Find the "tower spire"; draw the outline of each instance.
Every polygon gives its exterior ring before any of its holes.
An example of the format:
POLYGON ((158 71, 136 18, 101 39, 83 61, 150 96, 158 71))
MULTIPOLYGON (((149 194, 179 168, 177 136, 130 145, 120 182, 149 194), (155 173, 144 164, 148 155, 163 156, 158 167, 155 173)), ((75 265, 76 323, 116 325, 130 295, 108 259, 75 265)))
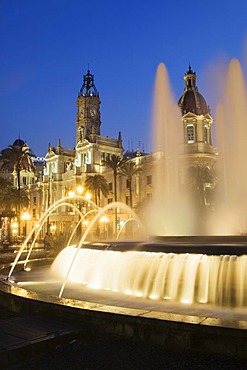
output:
POLYGON ((76 130, 76 141, 77 143, 81 142, 85 139, 91 142, 95 142, 96 136, 100 135, 100 127, 101 123, 100 118, 100 103, 99 94, 96 88, 94 81, 94 76, 88 69, 86 74, 83 77, 83 83, 78 95, 77 104, 78 108, 77 113, 76 130))
POLYGON ((190 64, 189 62, 188 70, 185 74, 184 76, 185 84, 185 89, 188 90, 197 90, 196 83, 196 74, 192 69, 190 64))
POLYGON ((94 75, 90 73, 89 66, 88 67, 87 73, 83 76, 83 83, 79 93, 79 96, 92 96, 99 97, 99 94, 96 87, 94 83, 94 75))

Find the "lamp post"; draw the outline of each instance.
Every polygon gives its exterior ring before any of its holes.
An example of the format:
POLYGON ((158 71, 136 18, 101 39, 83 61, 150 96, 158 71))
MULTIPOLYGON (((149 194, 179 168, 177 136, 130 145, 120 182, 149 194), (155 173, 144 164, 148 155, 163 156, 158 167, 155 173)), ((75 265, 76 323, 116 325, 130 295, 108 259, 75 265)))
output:
MULTIPOLYGON (((76 189, 77 194, 80 196, 83 196, 87 199, 85 200, 78 199, 78 203, 77 205, 79 210, 80 210, 84 215, 87 211, 86 207, 90 207, 91 194, 88 192, 85 193, 85 190, 83 186, 82 185, 78 185, 76 189)), ((79 219, 80 221, 80 217, 79 215, 79 219)), ((85 225, 84 222, 83 224, 85 225)), ((79 229, 78 230, 79 232, 79 229)), ((82 230, 81 231, 82 233, 82 230)))
POLYGON ((27 221, 31 220, 30 219, 30 214, 28 212, 24 212, 21 217, 21 220, 24 221, 23 235, 26 236, 27 234, 27 221))
POLYGON ((78 188, 76 189, 78 194, 81 195, 82 195, 84 190, 83 186, 80 185, 76 187, 78 188))
MULTIPOLYGON (((81 212, 84 214, 87 212, 86 207, 90 207, 91 194, 89 192, 85 192, 85 188, 81 185, 78 185, 78 186, 68 189, 67 192, 68 197, 72 200, 70 201, 75 204, 80 211, 81 212), (79 198, 83 196, 83 197, 85 199, 79 198)), ((80 228, 77 229, 77 236, 80 237, 82 230, 82 228, 84 224, 81 224, 80 228)), ((79 220, 78 218, 78 223, 80 220, 80 215, 78 214, 79 220)))
POLYGON ((12 222, 11 226, 13 239, 16 240, 17 240, 18 232, 18 223, 19 222, 15 221, 13 222, 12 222))
POLYGON ((103 225, 104 234, 104 238, 107 239, 108 237, 108 221, 109 221, 108 217, 104 216, 103 215, 100 219, 100 223, 104 224, 103 225))
MULTIPOLYGON (((51 196, 51 177, 49 176, 48 182, 48 186, 47 201, 47 208, 48 210, 50 206, 51 196)), ((49 235, 50 229, 49 215, 47 218, 47 232, 49 235)))

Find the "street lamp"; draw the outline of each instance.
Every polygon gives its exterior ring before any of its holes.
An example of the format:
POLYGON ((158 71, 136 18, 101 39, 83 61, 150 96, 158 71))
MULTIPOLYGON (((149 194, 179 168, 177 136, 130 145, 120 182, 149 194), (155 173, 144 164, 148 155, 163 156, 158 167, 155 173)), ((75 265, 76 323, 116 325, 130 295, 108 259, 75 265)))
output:
POLYGON ((15 241, 18 235, 18 223, 19 222, 15 221, 13 223, 12 221, 11 227, 12 231, 12 235, 15 241))
POLYGON ((88 191, 85 195, 85 199, 86 198, 88 202, 88 206, 90 206, 90 201, 92 196, 90 192, 89 194, 88 191))
POLYGON ((109 220, 108 217, 104 216, 103 215, 100 219, 100 223, 102 223, 104 228, 104 238, 106 238, 107 240, 108 236, 108 224, 109 220))
POLYGON ((23 233, 25 237, 27 234, 27 221, 31 220, 29 219, 31 218, 29 213, 28 212, 24 212, 22 216, 21 215, 21 220, 24 221, 24 231, 23 233))
POLYGON ((80 185, 76 187, 78 188, 76 189, 78 194, 81 195, 82 195, 82 194, 84 190, 83 186, 80 185))
POLYGON ((68 192, 68 196, 71 198, 72 198, 76 195, 75 194, 73 190, 71 190, 68 192))

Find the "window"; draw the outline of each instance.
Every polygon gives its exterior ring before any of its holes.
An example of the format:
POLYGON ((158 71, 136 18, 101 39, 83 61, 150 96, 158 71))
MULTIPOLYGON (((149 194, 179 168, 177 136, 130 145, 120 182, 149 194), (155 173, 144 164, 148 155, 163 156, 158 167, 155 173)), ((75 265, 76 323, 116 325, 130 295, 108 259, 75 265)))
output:
POLYGON ((108 199, 108 204, 112 203, 113 201, 113 199, 111 198, 108 199))
POLYGON ((36 204, 37 203, 37 199, 35 195, 33 198, 33 203, 36 204))
POLYGON ((108 187, 109 191, 113 191, 113 186, 112 182, 108 184, 108 187))
POLYGON ((32 212, 32 216, 35 220, 36 216, 36 209, 33 209, 32 212))
POLYGON ((23 184, 26 185, 27 185, 27 178, 25 177, 23 177, 23 184))
POLYGON ((204 143, 210 143, 210 132, 209 127, 210 126, 206 125, 204 127, 204 143))
POLYGON ((85 163, 87 164, 91 164, 92 159, 92 155, 90 151, 88 149, 85 159, 85 163))
POLYGON ((188 125, 187 128, 187 142, 190 143, 194 143, 195 139, 195 135, 194 126, 192 125, 188 125))
POLYGON ((152 183, 152 175, 148 175, 150 176, 147 176, 147 185, 151 185, 152 183))
POLYGON ((127 178, 126 183, 126 188, 129 189, 130 187, 130 182, 127 178))

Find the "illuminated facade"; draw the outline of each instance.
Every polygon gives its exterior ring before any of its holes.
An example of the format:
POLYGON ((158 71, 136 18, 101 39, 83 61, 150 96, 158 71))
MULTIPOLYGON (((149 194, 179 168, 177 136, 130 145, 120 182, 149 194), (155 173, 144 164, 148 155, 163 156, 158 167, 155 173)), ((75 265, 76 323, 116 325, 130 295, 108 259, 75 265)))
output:
MULTIPOLYGON (((55 202, 82 187, 87 176, 98 174, 104 175, 109 187, 109 193, 107 197, 101 196, 99 206, 102 207, 114 201, 113 171, 104 165, 105 159, 114 155, 122 157, 124 153, 120 131, 116 139, 101 135, 101 129, 100 98, 94 82, 94 77, 88 70, 83 78, 83 82, 76 101, 77 105, 75 128, 75 149, 63 148, 60 138, 56 147, 49 144, 47 153, 44 159, 45 163, 44 172, 42 162, 37 160, 36 173, 28 173, 29 177, 25 180, 25 174, 22 175, 22 186, 27 186, 30 196, 30 215, 29 230, 37 223, 40 216, 55 202)), ((187 167, 206 167, 212 170, 215 166, 217 155, 212 143, 212 128, 213 120, 208 106, 204 98, 198 91, 196 84, 196 76, 190 66, 184 77, 185 85, 183 93, 178 102, 182 115, 181 119, 184 131, 184 149, 181 161, 181 181, 183 181, 187 167)), ((159 152, 147 154, 139 150, 124 155, 143 170, 133 175, 132 184, 133 207, 137 209, 144 202, 155 198, 155 193, 157 186, 154 172, 158 167, 162 170, 165 159, 165 153, 159 152)), ((63 205, 50 215, 48 226, 58 233, 70 232, 79 218, 75 210, 67 205, 63 205)), ((118 201, 129 204, 130 193, 129 184, 126 177, 118 174, 117 187, 118 201)), ((78 202, 71 200, 85 215, 91 202, 78 202)), ((118 221, 123 217, 118 213, 118 221)), ((209 183, 204 186, 213 187, 209 183)), ((44 236, 46 227, 42 231, 44 236)))
MULTIPOLYGON (((47 209, 49 205, 68 195, 71 190, 75 191, 80 186, 84 187, 84 182, 87 176, 98 174, 102 174, 106 178, 108 183, 112 184, 112 173, 103 164, 105 159, 114 155, 122 157, 123 151, 121 132, 116 139, 101 135, 101 130, 100 101, 99 94, 94 83, 94 77, 88 70, 83 79, 83 83, 78 95, 77 101, 76 128, 76 144, 74 150, 63 148, 59 139, 57 147, 49 146, 48 151, 45 158, 46 162, 46 166, 44 174, 44 195, 43 212, 47 209)), ((78 216, 74 211, 67 206, 62 206, 58 211, 53 213, 50 218, 50 223, 55 225, 57 232, 65 232, 74 226, 70 222, 76 222, 78 216)), ((110 192, 107 200, 101 197, 100 205, 101 207, 114 199, 110 192)), ((82 207, 85 214, 85 203, 82 207)))

